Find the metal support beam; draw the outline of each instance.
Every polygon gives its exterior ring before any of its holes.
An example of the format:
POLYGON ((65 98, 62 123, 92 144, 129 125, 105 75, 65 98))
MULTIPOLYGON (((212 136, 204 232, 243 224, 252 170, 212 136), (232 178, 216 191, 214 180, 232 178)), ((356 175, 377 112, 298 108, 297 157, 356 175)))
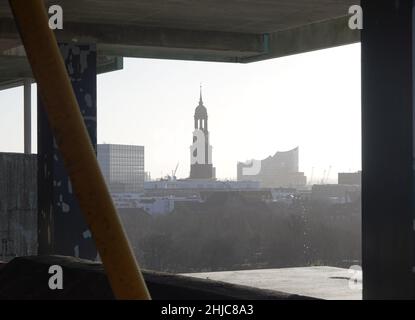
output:
POLYGON ((26 79, 25 78, 23 88, 24 86, 24 153, 27 154, 31 154, 31 137, 32 139, 31 132, 31 81, 30 79, 26 79))
MULTIPOLYGON (((38 224, 39 254, 54 254, 72 256, 93 260, 98 256, 91 233, 86 223, 77 199, 72 190, 72 186, 49 124, 44 108, 40 92, 38 93, 38 224)), ((90 140, 96 151, 96 49, 94 45, 66 44, 61 44, 60 49, 66 65, 84 122, 88 131, 90 140)))
POLYGON ((415 184, 414 161, 415 150, 414 91, 414 17, 412 0, 386 0, 382 1, 362 0, 364 16, 364 28, 361 35, 362 65, 362 204, 363 282, 363 299, 415 299, 415 234, 414 230, 415 224, 414 188, 415 184))

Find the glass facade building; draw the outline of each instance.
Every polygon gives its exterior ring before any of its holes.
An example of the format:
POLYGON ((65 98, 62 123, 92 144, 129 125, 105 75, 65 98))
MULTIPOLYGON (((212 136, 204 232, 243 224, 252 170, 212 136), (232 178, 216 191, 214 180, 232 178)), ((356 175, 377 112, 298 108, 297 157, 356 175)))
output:
POLYGON ((97 148, 98 160, 100 167, 111 193, 130 192, 139 192, 143 191, 144 185, 144 178, 145 174, 144 169, 144 146, 111 144, 98 144, 97 148))

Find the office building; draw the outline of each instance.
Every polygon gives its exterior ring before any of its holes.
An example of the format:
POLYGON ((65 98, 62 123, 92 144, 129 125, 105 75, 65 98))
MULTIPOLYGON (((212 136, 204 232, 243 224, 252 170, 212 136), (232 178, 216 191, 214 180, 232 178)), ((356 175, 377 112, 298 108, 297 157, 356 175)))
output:
POLYGON ((354 172, 338 173, 338 184, 345 185, 361 185, 361 171, 357 171, 359 172, 354 172))
POLYGON ((100 167, 111 193, 133 192, 142 192, 144 187, 144 179, 145 175, 144 170, 144 146, 113 144, 100 144, 97 146, 98 160, 100 167))

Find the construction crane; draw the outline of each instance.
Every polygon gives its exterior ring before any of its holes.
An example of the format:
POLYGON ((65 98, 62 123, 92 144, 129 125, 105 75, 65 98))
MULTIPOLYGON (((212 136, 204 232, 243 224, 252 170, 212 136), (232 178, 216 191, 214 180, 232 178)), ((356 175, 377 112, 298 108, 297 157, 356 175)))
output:
POLYGON ((325 169, 324 170, 323 176, 321 180, 321 184, 327 184, 328 182, 328 180, 330 176, 332 166, 330 165, 328 169, 329 170, 325 169))
POLYGON ((176 173, 179 166, 179 162, 178 162, 174 170, 173 172, 172 170, 172 179, 176 179, 176 173))
POLYGON ((321 184, 324 184, 325 183, 326 169, 324 169, 323 175, 321 180, 321 184))
POLYGON ((331 164, 329 167, 325 181, 325 183, 329 183, 328 182, 330 175, 332 167, 331 164))

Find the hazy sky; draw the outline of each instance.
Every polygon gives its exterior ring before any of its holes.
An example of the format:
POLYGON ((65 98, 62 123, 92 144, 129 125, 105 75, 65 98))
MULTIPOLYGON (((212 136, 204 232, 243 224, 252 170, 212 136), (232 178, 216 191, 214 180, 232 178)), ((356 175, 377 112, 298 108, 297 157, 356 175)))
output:
MULTIPOLYGON (((361 169, 360 64, 360 44, 346 46, 249 64, 235 64, 143 59, 124 59, 124 70, 98 76, 98 142, 145 145, 145 171, 150 171, 153 179, 168 174, 179 164, 177 176, 188 177, 190 168, 189 150, 192 140, 194 110, 199 101, 199 83, 203 84, 203 99, 209 115, 210 141, 213 147, 213 163, 219 178, 236 178, 236 162, 251 159, 262 159, 277 152, 300 146, 300 168, 309 177, 314 166, 314 181, 320 178, 324 171, 332 167, 330 177, 335 183, 338 171, 353 171, 361 169)), ((23 88, 0 91, 0 151, 11 152, 23 152, 23 88)), ((33 132, 36 133, 36 120, 33 116, 33 132)), ((33 102, 36 98, 35 86, 33 86, 33 102)), ((36 137, 33 137, 33 143, 36 151, 36 137)))

